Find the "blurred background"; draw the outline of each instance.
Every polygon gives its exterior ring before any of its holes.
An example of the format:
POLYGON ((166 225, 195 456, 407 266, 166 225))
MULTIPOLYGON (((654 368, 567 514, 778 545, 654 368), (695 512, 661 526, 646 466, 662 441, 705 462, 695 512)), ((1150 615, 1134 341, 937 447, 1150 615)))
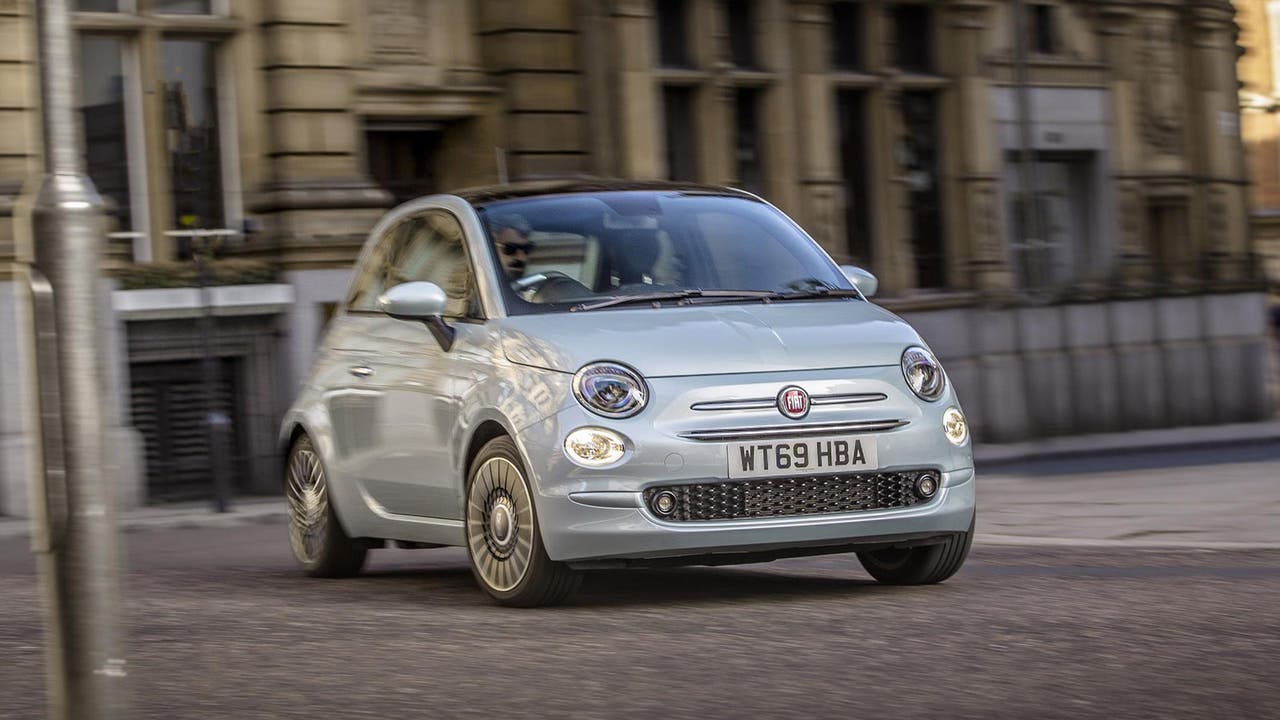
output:
MULTIPOLYGON (((881 279, 881 302, 914 323, 940 356, 961 393, 978 442, 1002 444, 1086 434, 1272 419, 1278 385, 1272 317, 1280 263, 1280 40, 1277 9, 1265 0, 1072 1, 934 0, 80 0, 73 2, 87 171, 109 206, 104 324, 108 427, 121 509, 208 497, 212 489, 209 422, 226 420, 235 493, 276 493, 278 420, 302 381, 324 324, 347 288, 351 264, 375 219, 398 201, 461 187, 570 174, 706 181, 756 191, 796 219, 838 260, 867 267, 881 279), (217 360, 213 415, 204 392, 210 354, 217 360), (194 321, 208 309, 217 318, 212 330, 194 321)), ((0 1, 0 369, 0 515, 27 515, 35 397, 23 273, 33 257, 22 217, 23 188, 40 170, 38 66, 32 0, 0 1)))
MULTIPOLYGON (((107 206, 101 300, 102 406, 83 383, 62 423, 104 411, 109 465, 65 463, 55 441, 42 465, 37 371, 48 380, 47 305, 32 300, 34 197, 43 166, 36 0, 0 0, 0 717, 58 717, 73 698, 78 717, 418 717, 668 717, 1271 717, 1280 697, 1268 669, 1280 654, 1280 338, 1280 1, 1248 0, 72 0, 78 114, 87 170, 107 206), (327 582, 301 578, 288 545, 275 436, 373 223, 399 201, 468 186, 563 176, 663 178, 742 186, 790 213, 837 261, 864 266, 880 278, 878 302, 909 319, 945 363, 973 426, 980 488, 974 551, 960 575, 933 589, 874 585, 845 554, 738 567, 593 572, 567 607, 517 613, 486 604, 469 574, 465 549, 378 550, 362 577, 327 582)), ((96 452, 96 433, 76 433, 63 446, 96 452)), ((45 264, 65 243, 39 246, 45 264)))

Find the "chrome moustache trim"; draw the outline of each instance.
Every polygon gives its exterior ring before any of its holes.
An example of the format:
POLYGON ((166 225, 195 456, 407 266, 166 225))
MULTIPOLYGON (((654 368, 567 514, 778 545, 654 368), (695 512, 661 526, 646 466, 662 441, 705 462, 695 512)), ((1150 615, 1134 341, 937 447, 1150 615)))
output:
MULTIPOLYGON (((711 401, 695 403, 690 406, 691 411, 728 411, 777 408, 777 398, 753 398, 748 399, 721 401, 711 401)), ((811 405, 816 406, 877 402, 887 399, 887 395, 883 393, 855 393, 853 394, 811 395, 810 400, 811 405)))
POLYGON ((885 419, 868 421, 775 425, 746 428, 732 428, 684 431, 676 434, 679 438, 701 441, 729 441, 743 439, 777 438, 820 435, 847 432, 874 432, 890 430, 907 425, 910 421, 898 419, 885 419))

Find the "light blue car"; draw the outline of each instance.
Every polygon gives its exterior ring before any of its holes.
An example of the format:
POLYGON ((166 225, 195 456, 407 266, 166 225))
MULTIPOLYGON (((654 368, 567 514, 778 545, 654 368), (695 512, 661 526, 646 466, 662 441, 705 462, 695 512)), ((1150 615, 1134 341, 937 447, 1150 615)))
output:
POLYGON ((877 280, 864 270, 839 266, 782 212, 748 192, 681 183, 562 181, 508 185, 422 198, 393 209, 373 230, 361 254, 348 297, 325 334, 312 371, 281 427, 292 549, 305 572, 321 577, 357 574, 370 548, 465 546, 479 587, 500 604, 529 607, 562 601, 576 589, 586 569, 681 564, 747 563, 791 556, 852 552, 881 583, 932 584, 955 574, 967 556, 974 528, 975 484, 969 430, 954 391, 927 345, 905 321, 869 302, 877 280))

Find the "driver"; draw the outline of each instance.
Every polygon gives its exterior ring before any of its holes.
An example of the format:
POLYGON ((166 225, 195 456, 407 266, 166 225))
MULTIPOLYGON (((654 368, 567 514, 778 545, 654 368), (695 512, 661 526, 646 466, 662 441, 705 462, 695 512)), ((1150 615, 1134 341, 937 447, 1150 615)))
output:
POLYGON ((501 265, 509 280, 513 281, 521 278, 524 274, 529 256, 535 246, 529 239, 531 228, 527 220, 521 215, 510 213, 494 217, 490 223, 491 232, 501 265))

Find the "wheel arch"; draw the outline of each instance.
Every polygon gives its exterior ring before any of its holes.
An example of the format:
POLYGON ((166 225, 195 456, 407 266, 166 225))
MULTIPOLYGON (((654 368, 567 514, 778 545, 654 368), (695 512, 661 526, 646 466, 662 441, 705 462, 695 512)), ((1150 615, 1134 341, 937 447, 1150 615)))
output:
POLYGON ((472 432, 468 441, 461 468, 461 484, 465 488, 472 464, 484 445, 497 437, 506 436, 511 438, 515 443, 515 435, 507 426, 495 419, 489 418, 480 422, 472 432))

